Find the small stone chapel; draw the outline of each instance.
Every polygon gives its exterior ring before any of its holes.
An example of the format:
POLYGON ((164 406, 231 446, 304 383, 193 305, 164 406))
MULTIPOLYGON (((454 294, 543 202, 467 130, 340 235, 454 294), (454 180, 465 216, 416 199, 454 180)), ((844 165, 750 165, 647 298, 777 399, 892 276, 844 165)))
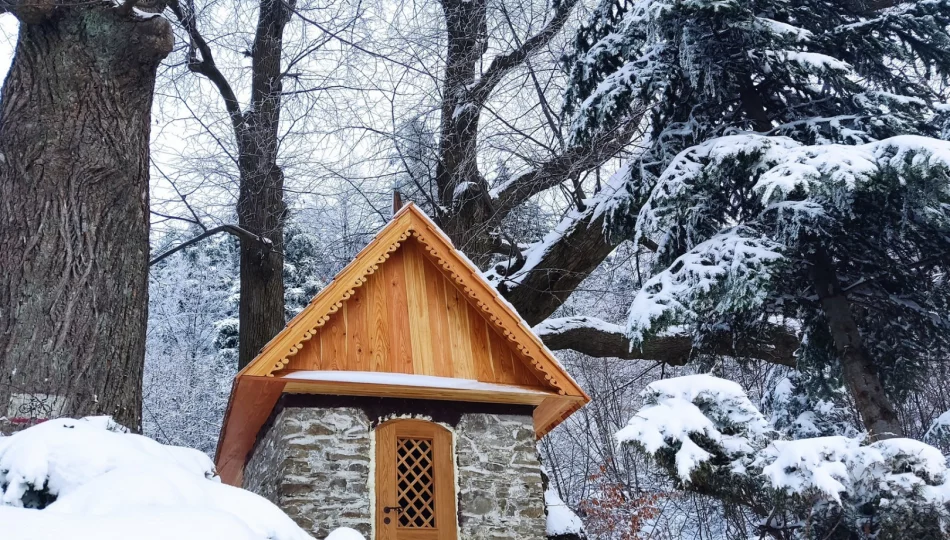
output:
POLYGON ((590 400, 520 317, 438 227, 413 204, 401 208, 386 227, 235 378, 218 446, 216 464, 223 481, 264 495, 318 539, 340 526, 356 528, 370 540, 541 539, 545 537, 545 507, 536 441, 590 400))

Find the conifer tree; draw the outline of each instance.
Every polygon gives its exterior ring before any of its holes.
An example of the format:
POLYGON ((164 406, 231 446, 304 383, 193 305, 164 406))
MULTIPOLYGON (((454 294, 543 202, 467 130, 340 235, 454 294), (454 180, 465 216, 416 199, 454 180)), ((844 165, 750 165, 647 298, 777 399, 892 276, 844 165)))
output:
POLYGON ((574 51, 566 60, 572 79, 566 98, 574 140, 588 140, 645 107, 648 111, 649 133, 640 153, 617 174, 626 175, 626 188, 605 206, 613 227, 657 244, 653 273, 631 306, 627 330, 634 346, 648 336, 677 324, 692 332, 697 348, 726 339, 743 346, 768 342, 777 327, 796 332, 803 340, 797 356, 801 392, 828 397, 841 385, 847 388, 869 433, 880 438, 902 434, 894 404, 935 359, 945 358, 950 347, 948 268, 950 264, 950 146, 938 139, 945 124, 937 90, 950 72, 950 4, 943 0, 907 3, 801 0, 696 0, 671 2, 604 0, 577 36, 574 51))

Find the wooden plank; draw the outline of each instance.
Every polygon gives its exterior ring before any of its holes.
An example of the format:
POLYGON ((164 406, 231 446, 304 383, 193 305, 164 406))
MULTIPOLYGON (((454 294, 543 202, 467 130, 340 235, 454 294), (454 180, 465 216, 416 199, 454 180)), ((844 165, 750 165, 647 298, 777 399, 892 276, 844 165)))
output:
POLYGON ((476 310, 473 306, 468 305, 468 318, 474 367, 477 380, 487 382, 498 382, 499 379, 492 361, 492 357, 488 333, 490 332, 486 321, 476 310))
POLYGON ((376 531, 378 540, 396 540, 398 523, 397 516, 392 513, 388 514, 384 513, 383 508, 397 506, 396 493, 396 467, 395 463, 396 449, 396 425, 391 423, 385 423, 376 428, 376 474, 375 478, 376 496, 376 531), (385 523, 385 517, 390 517, 390 523, 385 523))
POLYGON ((476 379, 476 375, 472 355, 471 336, 469 332, 467 301, 463 298, 461 292, 446 279, 443 282, 446 302, 448 306, 448 334, 451 347, 451 357, 454 377, 466 379, 476 379))
POLYGON ((269 366, 285 355, 292 345, 299 341, 299 334, 307 329, 315 326, 317 320, 328 311, 329 306, 337 302, 345 291, 350 289, 357 277, 364 275, 367 267, 372 264, 403 234, 408 230, 412 222, 411 205, 406 205, 390 222, 334 279, 329 285, 320 292, 308 306, 290 322, 284 330, 267 343, 258 357, 242 370, 238 375, 263 375, 270 370, 269 366))
POLYGON ((366 303, 366 289, 364 284, 345 304, 346 308, 346 337, 347 341, 345 370, 354 371, 365 371, 370 369, 369 357, 370 343, 368 327, 366 323, 367 314, 366 303))
POLYGON ((437 535, 438 540, 457 540, 457 509, 454 464, 452 441, 452 434, 442 426, 430 423, 433 427, 434 488, 437 535))
POLYGON ((317 381, 292 378, 293 373, 278 379, 287 383, 284 391, 288 393, 332 395, 390 397, 398 398, 477 402, 484 403, 500 403, 538 405, 546 399, 557 395, 542 387, 528 387, 512 385, 512 391, 494 390, 480 390, 382 384, 334 381, 317 381))
MULTIPOLYGON (((490 347, 492 363, 495 367, 495 374, 499 383, 513 384, 517 384, 522 381, 516 374, 512 353, 504 338, 489 327, 488 338, 490 347)), ((486 325, 490 325, 490 321, 486 321, 486 325)))
POLYGON ((369 364, 368 369, 374 371, 385 371, 389 364, 389 328, 388 309, 386 303, 386 282, 382 267, 373 274, 368 277, 367 283, 363 285, 366 295, 365 305, 367 310, 366 317, 366 322, 370 336, 369 345, 369 364))
POLYGON ((429 321, 425 272, 425 260, 417 241, 413 240, 406 242, 403 246, 404 255, 403 259, 405 272, 407 301, 409 317, 410 335, 412 351, 413 373, 425 375, 436 375, 433 353, 433 338, 431 334, 432 326, 429 321))
POLYGON ((454 372, 452 361, 452 352, 449 334, 448 306, 444 293, 444 283, 445 279, 440 271, 427 259, 424 266, 426 294, 429 318, 430 330, 429 334, 432 341, 434 370, 434 376, 454 377, 454 372))
POLYGON ((270 415, 285 386, 284 381, 274 378, 239 376, 235 380, 216 454, 216 468, 223 482, 230 485, 240 487, 243 480, 244 467, 249 454, 253 447, 259 431, 270 415))
POLYGON ((346 323, 344 312, 346 308, 345 302, 343 307, 339 311, 331 316, 329 320, 322 328, 320 333, 321 343, 321 364, 320 369, 331 370, 345 370, 346 348, 346 323))
POLYGON ((555 396, 545 400, 533 411, 533 421, 536 434, 539 438, 546 434, 554 427, 561 422, 565 415, 567 414, 578 405, 582 405, 587 402, 584 397, 567 396, 555 396))
POLYGON ((527 364, 528 360, 509 346, 509 348, 517 382, 522 384, 526 381, 540 381, 543 375, 537 374, 534 368, 527 364))
POLYGON ((295 355, 289 358, 289 362, 285 369, 313 370, 320 369, 321 361, 321 354, 320 338, 319 334, 314 336, 309 341, 304 341, 302 350, 295 355))
POLYGON ((412 373, 412 350, 410 334, 408 305, 407 301, 405 271, 403 263, 404 252, 400 249, 392 253, 388 261, 379 268, 385 272, 387 282, 386 293, 386 302, 388 310, 388 316, 390 353, 388 369, 383 371, 398 373, 412 373))

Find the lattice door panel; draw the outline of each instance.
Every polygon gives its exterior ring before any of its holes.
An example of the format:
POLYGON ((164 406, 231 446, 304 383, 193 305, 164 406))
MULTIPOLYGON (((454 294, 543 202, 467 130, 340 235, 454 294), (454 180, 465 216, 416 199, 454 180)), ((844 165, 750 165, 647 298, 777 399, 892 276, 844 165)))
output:
POLYGON ((401 508, 398 518, 400 527, 413 528, 435 528, 435 493, 433 449, 433 441, 428 439, 397 438, 396 453, 396 473, 397 503, 401 508))
POLYGON ((454 458, 452 452, 452 434, 444 427, 429 421, 414 419, 395 419, 384 422, 377 427, 376 452, 376 540, 458 540, 457 501, 454 486, 454 458))

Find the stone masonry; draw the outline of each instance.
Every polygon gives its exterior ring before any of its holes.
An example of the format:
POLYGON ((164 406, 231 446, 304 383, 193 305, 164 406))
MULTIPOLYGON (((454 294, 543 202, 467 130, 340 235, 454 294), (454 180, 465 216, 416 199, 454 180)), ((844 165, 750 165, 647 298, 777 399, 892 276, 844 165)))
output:
POLYGON ((372 450, 370 422, 362 410, 354 408, 285 408, 277 416, 268 432, 258 444, 245 470, 244 487, 265 497, 282 509, 303 528, 319 539, 325 538, 332 529, 343 526, 354 528, 370 539, 371 527, 370 467, 372 450))
MULTIPOLYGON (((373 451, 373 426, 363 409, 350 407, 286 407, 278 413, 268 431, 258 443, 245 470, 244 487, 271 500, 317 539, 324 538, 334 528, 344 526, 355 528, 372 540, 372 504, 374 504, 371 458, 373 451)), ((506 414, 462 414, 455 428, 459 529, 459 540, 541 540, 546 535, 542 483, 531 416, 506 414)))
POLYGON ((458 472, 459 494, 459 538, 465 540, 539 540, 544 538, 546 518, 544 511, 542 481, 536 446, 536 440, 531 416, 518 415, 467 414, 462 416, 456 431, 457 445, 456 465, 458 472))

